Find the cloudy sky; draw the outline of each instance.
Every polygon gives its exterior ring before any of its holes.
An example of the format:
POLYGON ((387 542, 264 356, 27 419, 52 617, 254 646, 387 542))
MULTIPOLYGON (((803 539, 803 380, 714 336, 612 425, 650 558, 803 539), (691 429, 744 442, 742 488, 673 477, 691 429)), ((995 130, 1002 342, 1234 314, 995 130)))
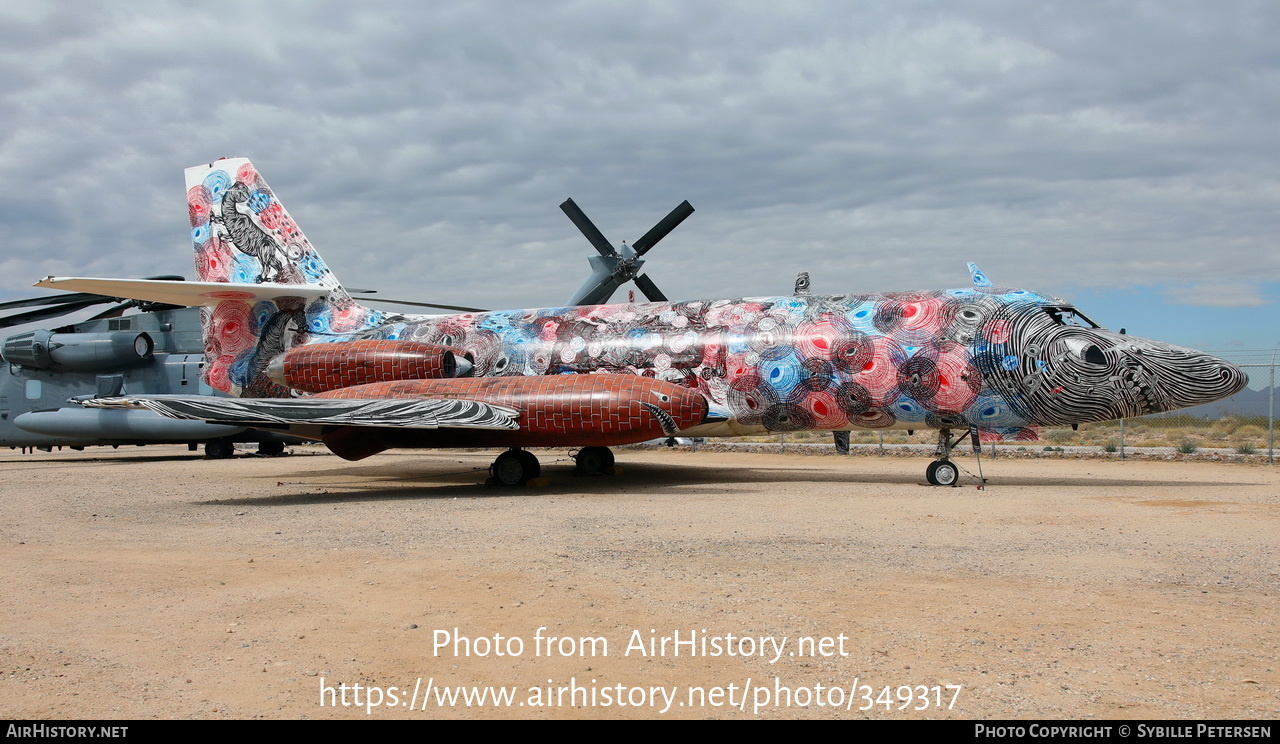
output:
POLYGON ((714 2, 325 2, 111 3, 0 1, 0 300, 44 293, 28 286, 43 275, 134 276, 192 272, 181 169, 224 156, 249 156, 343 282, 397 297, 495 308, 559 305, 585 278, 590 247, 557 207, 571 195, 612 241, 634 240, 684 198, 698 211, 650 254, 649 273, 672 299, 789 293, 797 271, 810 270, 815 293, 964 286, 971 259, 999 284, 1028 287, 1073 299, 1109 327, 1207 349, 1254 349, 1280 346, 1280 5, 1273 2, 714 2))

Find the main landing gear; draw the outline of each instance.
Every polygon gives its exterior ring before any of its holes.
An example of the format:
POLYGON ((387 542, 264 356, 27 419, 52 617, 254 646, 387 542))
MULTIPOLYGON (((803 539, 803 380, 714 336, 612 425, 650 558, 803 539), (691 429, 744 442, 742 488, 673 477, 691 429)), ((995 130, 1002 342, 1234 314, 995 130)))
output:
POLYGON ((959 478, 959 468, 949 460, 950 450, 968 434, 968 431, 952 439, 950 430, 944 428, 939 431, 939 441, 936 454, 940 457, 929 465, 926 471, 926 478, 931 485, 957 487, 959 478))
MULTIPOLYGON (((525 450, 514 447, 498 456, 489 469, 491 477, 490 484, 506 487, 517 487, 526 485, 529 481, 540 476, 541 466, 536 456, 525 450)), ((601 475, 613 472, 615 461, 614 455, 608 447, 598 446, 581 447, 572 457, 576 466, 575 471, 582 475, 601 475)))
POLYGON ((506 487, 514 487, 523 486, 540 475, 541 467, 537 458, 531 453, 523 449, 513 448, 499 455, 489 469, 494 484, 506 487))
POLYGON ((572 456, 576 465, 575 471, 582 475, 601 475, 611 472, 615 463, 615 458, 609 447, 596 446, 582 447, 577 453, 572 456))

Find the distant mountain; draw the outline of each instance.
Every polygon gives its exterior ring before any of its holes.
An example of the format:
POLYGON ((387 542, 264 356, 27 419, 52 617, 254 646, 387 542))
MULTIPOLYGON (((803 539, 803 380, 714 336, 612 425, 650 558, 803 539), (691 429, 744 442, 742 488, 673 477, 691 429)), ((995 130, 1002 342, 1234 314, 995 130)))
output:
MULTIPOLYGON (((1255 390, 1247 388, 1233 396, 1216 402, 1158 415, 1163 416, 1190 416, 1206 419, 1216 419, 1228 416, 1259 416, 1266 417, 1268 413, 1271 387, 1255 390)), ((1280 409, 1280 395, 1275 403, 1280 409)), ((1280 415, 1279 409, 1276 415, 1280 415)))

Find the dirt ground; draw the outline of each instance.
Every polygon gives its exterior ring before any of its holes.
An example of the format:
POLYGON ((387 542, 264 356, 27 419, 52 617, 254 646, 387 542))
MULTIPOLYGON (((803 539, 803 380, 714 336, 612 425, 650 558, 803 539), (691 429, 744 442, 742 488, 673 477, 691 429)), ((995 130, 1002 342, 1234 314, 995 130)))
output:
POLYGON ((509 491, 481 486, 492 452, 392 452, 353 464, 308 447, 284 458, 200 459, 178 447, 0 455, 0 715, 9 718, 880 718, 1275 718, 1279 716, 1280 468, 1240 464, 1004 459, 983 463, 988 489, 923 486, 926 459, 631 450, 619 452, 620 475, 575 477, 560 453, 540 452, 549 486, 509 491), (509 687, 510 703, 448 701, 461 688, 509 687))

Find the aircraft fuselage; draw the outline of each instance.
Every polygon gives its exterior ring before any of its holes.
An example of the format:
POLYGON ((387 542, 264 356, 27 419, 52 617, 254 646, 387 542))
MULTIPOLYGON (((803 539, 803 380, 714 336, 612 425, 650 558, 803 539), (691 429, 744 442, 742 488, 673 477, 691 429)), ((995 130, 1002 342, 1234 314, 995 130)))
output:
MULTIPOLYGON (((341 306, 315 302, 306 311, 307 340, 398 339, 465 349, 472 357, 475 378, 608 373, 654 378, 699 391, 726 421, 694 427, 691 433, 733 435, 760 431, 949 428, 976 428, 1003 439, 1032 438, 1030 427, 1074 424, 1151 414, 1216 400, 1243 388, 1247 378, 1236 366, 1201 352, 1111 332, 1093 325, 1065 302, 1024 290, 997 288, 970 288, 908 293, 789 297, 550 308, 429 317, 371 316, 369 330, 344 334, 341 306)), ((252 387, 251 372, 266 362, 241 363, 228 371, 234 384, 252 387)))

